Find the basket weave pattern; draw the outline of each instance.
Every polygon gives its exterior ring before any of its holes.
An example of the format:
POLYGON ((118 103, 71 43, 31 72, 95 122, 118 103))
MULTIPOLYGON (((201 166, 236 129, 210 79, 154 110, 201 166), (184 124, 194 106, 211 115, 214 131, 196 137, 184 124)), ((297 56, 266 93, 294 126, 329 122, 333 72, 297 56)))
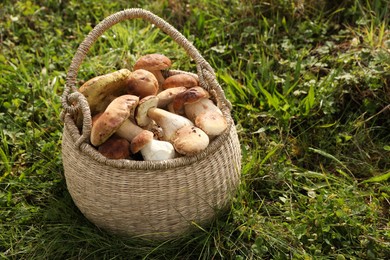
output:
MULTIPOLYGON (((117 234, 136 235, 157 239, 174 237, 187 232, 195 222, 199 225, 209 222, 219 210, 227 206, 239 183, 241 163, 241 150, 234 123, 230 114, 230 104, 226 99, 223 92, 215 78, 213 70, 190 43, 178 32, 160 18, 147 11, 140 9, 128 9, 107 18, 97 25, 80 46, 73 60, 68 73, 67 84, 62 97, 64 110, 62 116, 64 123, 62 146, 62 157, 67 187, 76 205, 85 216, 98 227, 117 234), (75 79, 80 65, 90 47, 101 33, 124 19, 143 18, 155 24, 179 43, 196 62, 198 71, 196 75, 199 79, 200 85, 212 93, 228 122, 228 128, 226 132, 214 139, 206 150, 194 156, 183 157, 164 161, 139 161, 107 159, 88 143, 91 126, 90 112, 87 101, 75 88, 75 79), (81 109, 84 119, 81 134, 72 119, 72 115, 81 109)), ((187 73, 179 71, 171 71, 170 74, 187 73)))

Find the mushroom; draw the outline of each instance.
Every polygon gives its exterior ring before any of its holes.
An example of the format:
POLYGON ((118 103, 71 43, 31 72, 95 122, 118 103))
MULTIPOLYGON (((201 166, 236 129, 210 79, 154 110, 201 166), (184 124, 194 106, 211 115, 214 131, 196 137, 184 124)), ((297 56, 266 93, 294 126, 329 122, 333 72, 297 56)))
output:
POLYGON ((222 112, 214 103, 209 97, 209 95, 207 91, 200 87, 195 87, 189 89, 186 91, 177 95, 174 100, 172 104, 173 109, 180 112, 184 106, 184 112, 187 118, 191 120, 195 125, 201 129, 210 136, 216 136, 222 133, 227 127, 227 122, 222 112))
POLYGON ((98 151, 104 156, 110 159, 126 159, 130 157, 130 145, 129 141, 114 134, 106 141, 98 147, 98 151))
POLYGON ((94 146, 98 146, 105 142, 109 137, 115 133, 130 116, 132 112, 140 99, 136 96, 132 95, 123 95, 118 97, 111 102, 103 113, 99 115, 99 113, 93 120, 93 124, 92 124, 90 140, 94 146))
POLYGON ((142 155, 144 160, 150 161, 155 160, 160 160, 171 159, 175 157, 175 150, 172 144, 169 142, 157 140, 154 139, 154 134, 150 131, 146 130, 142 130, 131 142, 131 150, 134 154, 140 151, 142 155))
POLYGON ((149 95, 156 95, 159 89, 158 81, 157 80, 155 76, 150 72, 146 70, 142 69, 138 69, 138 70, 133 71, 129 76, 126 83, 127 83, 127 94, 135 95, 140 97, 141 98, 142 98, 149 95))
POLYGON ((152 95, 142 98, 137 106, 135 113, 134 119, 138 126, 142 127, 146 127, 152 123, 152 119, 150 119, 147 115, 148 110, 153 107, 157 107, 158 103, 158 99, 155 95, 152 95))
POLYGON ((150 54, 140 57, 136 62, 133 67, 133 70, 144 69, 154 74, 158 82, 159 86, 163 86, 162 85, 165 80, 163 76, 161 71, 164 70, 168 69, 171 65, 171 60, 163 54, 159 54, 155 53, 157 54, 150 54))
POLYGON ((190 120, 183 116, 175 114, 160 108, 157 108, 158 100, 157 96, 147 97, 147 102, 140 102, 137 109, 135 117, 141 122, 146 122, 146 118, 148 117, 156 122, 162 129, 161 139, 172 143, 177 152, 184 155, 193 155, 205 149, 209 143, 209 138, 206 133, 194 125, 190 120))
POLYGON ((165 80, 162 86, 163 89, 165 89, 177 87, 184 87, 189 88, 194 87, 199 85, 199 84, 198 80, 194 77, 188 74, 180 73, 182 74, 177 74, 170 76, 167 78, 165 80))
MULTIPOLYGON (((168 141, 172 140, 177 130, 185 126, 192 126, 194 125, 190 120, 183 116, 178 115, 157 107, 155 106, 149 106, 149 107, 138 109, 138 112, 142 111, 144 115, 138 115, 139 117, 143 116, 148 117, 156 122, 162 129, 162 139, 168 141)), ((149 105, 152 103, 150 102, 147 104, 149 105)), ((157 97, 154 98, 157 99, 157 97)))
MULTIPOLYGON (((115 134, 127 140, 132 143, 133 139, 138 140, 137 136, 144 131, 146 131, 129 120, 130 113, 138 103, 138 97, 131 95, 123 95, 113 100, 99 118, 97 118, 92 126, 91 133, 91 142, 94 146, 98 146, 104 143, 111 135, 115 134)), ((161 155, 156 159, 161 160, 172 159, 175 155, 174 147, 170 143, 157 140, 153 139, 148 139, 148 141, 154 143, 149 145, 145 145, 140 151, 144 159, 149 158, 149 156, 156 154, 161 155)), ((150 132, 152 137, 153 133, 150 132)))
POLYGON ((131 73, 128 69, 122 69, 117 71, 103 75, 95 77, 91 79, 86 82, 80 87, 78 91, 82 93, 86 97, 91 111, 91 115, 93 116, 105 110, 112 100, 119 96, 126 94, 126 82, 131 73))
POLYGON ((176 95, 187 90, 187 88, 183 86, 181 87, 175 87, 166 89, 157 94, 158 99, 158 103, 157 107, 161 108, 165 108, 168 104, 172 103, 176 95))
POLYGON ((209 91, 207 91, 201 87, 191 87, 193 88, 185 89, 187 90, 176 95, 172 102, 169 104, 169 108, 171 112, 179 114, 184 115, 184 105, 196 102, 204 98, 208 99, 210 96, 208 92, 209 91))

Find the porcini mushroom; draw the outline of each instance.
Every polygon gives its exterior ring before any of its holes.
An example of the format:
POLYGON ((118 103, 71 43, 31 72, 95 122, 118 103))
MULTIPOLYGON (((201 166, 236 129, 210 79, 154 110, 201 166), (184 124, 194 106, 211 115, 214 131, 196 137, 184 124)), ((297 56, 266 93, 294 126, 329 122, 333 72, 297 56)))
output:
MULTIPOLYGON (((94 146, 98 146, 104 143, 110 136, 114 134, 126 139, 132 144, 133 139, 138 140, 137 136, 146 130, 145 130, 133 123, 128 118, 138 101, 138 97, 131 95, 124 95, 113 100, 99 118, 97 118, 92 126, 91 133, 91 142, 94 146)), ((160 160, 172 159, 175 155, 174 147, 169 143, 153 139, 148 139, 149 142, 153 142, 153 144, 147 145, 140 150, 142 155, 145 160, 152 154, 157 154, 161 156, 157 158, 160 160)), ((153 137, 153 133, 150 132, 151 136, 153 137)))
POLYGON ((151 108, 157 107, 159 100, 155 95, 151 95, 145 97, 141 99, 136 109, 134 118, 138 126, 142 127, 146 127, 152 123, 152 119, 150 119, 147 115, 148 110, 151 108))
POLYGON ((126 82, 131 73, 128 69, 122 69, 117 71, 103 75, 98 76, 91 79, 87 81, 80 87, 78 91, 82 93, 86 97, 91 111, 91 115, 94 116, 94 115, 104 111, 110 102, 117 97, 126 94, 126 82))
POLYGON ((155 121, 162 129, 163 134, 162 139, 167 141, 171 141, 175 135, 176 131, 185 126, 193 126, 194 124, 188 119, 184 117, 159 108, 150 108, 147 112, 148 117, 149 117, 155 121))
POLYGON ((165 80, 162 86, 163 89, 165 89, 177 87, 184 87, 189 88, 194 87, 199 85, 199 83, 197 79, 191 75, 182 73, 183 74, 177 74, 170 76, 167 78, 165 80))
POLYGON ((193 103, 197 102, 202 99, 208 99, 210 96, 208 92, 209 91, 207 91, 201 87, 191 87, 193 88, 186 89, 186 91, 179 93, 178 93, 170 104, 170 111, 179 114, 184 114, 184 105, 193 103))
POLYGON ((93 146, 98 146, 105 142, 108 138, 116 132, 118 132, 123 128, 122 126, 128 119, 138 103, 139 99, 137 96, 131 95, 123 95, 118 97, 111 102, 103 113, 97 115, 93 120, 91 132, 90 140, 93 146))
POLYGON ((129 76, 126 83, 127 85, 127 94, 135 95, 141 98, 142 98, 149 95, 156 95, 159 89, 159 88, 158 82, 155 76, 150 72, 146 70, 142 69, 138 69, 138 70, 133 71, 129 76))
POLYGON ((145 102, 140 102, 137 108, 135 117, 138 118, 138 122, 147 122, 146 118, 150 118, 156 122, 162 129, 161 139, 172 143, 177 152, 184 155, 193 155, 205 149, 209 143, 209 138, 206 133, 194 125, 190 120, 183 116, 172 113, 163 109, 157 108, 158 100, 158 96, 150 96, 145 98, 145 102))
POLYGON ((163 86, 162 85, 165 80, 163 76, 161 71, 167 69, 172 66, 171 65, 171 60, 163 54, 159 54, 155 53, 156 54, 148 54, 139 58, 136 62, 133 67, 133 70, 144 69, 154 74, 158 82, 159 86, 163 86))
POLYGON ((170 142, 155 140, 153 133, 147 130, 143 130, 131 141, 131 150, 134 154, 140 151, 144 160, 150 161, 155 160, 160 160, 173 159, 175 156, 175 150, 173 146, 170 142))
POLYGON ((209 97, 207 91, 200 87, 195 87, 189 89, 186 91, 177 95, 174 100, 172 104, 175 111, 180 111, 184 106, 184 112, 187 118, 189 118, 195 125, 201 129, 210 136, 216 136, 222 133, 227 127, 227 122, 222 112, 214 103, 209 97))
POLYGON ((162 91, 157 94, 158 99, 158 103, 157 107, 161 108, 165 108, 168 104, 172 103, 176 95, 183 92, 187 90, 187 88, 183 86, 181 87, 175 87, 166 89, 162 91))

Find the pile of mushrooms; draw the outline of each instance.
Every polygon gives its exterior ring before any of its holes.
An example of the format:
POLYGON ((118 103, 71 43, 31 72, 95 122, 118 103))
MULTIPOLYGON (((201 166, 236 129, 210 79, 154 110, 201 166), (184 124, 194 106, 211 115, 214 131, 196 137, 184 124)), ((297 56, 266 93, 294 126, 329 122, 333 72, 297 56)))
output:
MULTIPOLYGON (((161 54, 148 54, 138 59, 134 65, 133 70, 124 69, 92 78, 83 84, 79 90, 86 98, 90 107, 92 123, 90 142, 101 154, 111 159, 133 159, 141 154, 142 160, 167 160, 182 156, 194 155, 206 149, 212 139, 224 132, 227 127, 227 122, 221 111, 211 98, 209 92, 199 86, 198 79, 189 74, 177 74, 164 78, 162 72, 170 68, 172 60, 161 54)), ((80 114, 76 119, 76 123, 80 127, 83 118, 80 114)))

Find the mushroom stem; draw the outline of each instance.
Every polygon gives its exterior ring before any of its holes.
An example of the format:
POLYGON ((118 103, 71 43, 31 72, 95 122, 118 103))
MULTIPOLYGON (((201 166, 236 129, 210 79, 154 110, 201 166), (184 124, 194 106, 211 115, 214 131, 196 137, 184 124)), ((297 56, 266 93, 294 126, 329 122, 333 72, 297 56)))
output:
POLYGON ((137 135, 143 131, 143 129, 138 126, 130 121, 129 119, 128 119, 123 122, 123 124, 116 130, 116 134, 121 137, 126 139, 131 142, 137 135))
POLYGON ((157 123, 163 130, 163 140, 170 141, 174 138, 176 131, 185 126, 193 126, 194 124, 188 119, 184 117, 159 108, 150 108, 147 113, 147 115, 157 123))
POLYGON ((203 150, 208 146, 209 142, 209 138, 205 132, 198 128, 187 118, 183 116, 172 113, 160 108, 157 108, 158 98, 153 99, 149 99, 153 101, 149 103, 145 102, 141 103, 142 107, 137 111, 143 114, 146 112, 147 116, 154 120, 162 129, 162 139, 171 143, 176 151, 181 154, 186 155, 193 155, 203 150))
POLYGON ((163 84, 165 80, 164 76, 162 74, 161 70, 157 70, 155 71, 150 71, 156 78, 158 82, 159 86, 159 89, 161 92, 162 88, 161 86, 163 85, 163 84))
POLYGON ((166 141, 162 141, 153 139, 152 141, 148 143, 141 149, 141 153, 144 159, 149 161, 156 160, 160 160, 173 159, 175 156, 175 150, 171 143, 170 143, 166 141))
POLYGON ((214 112, 219 114, 222 115, 222 111, 217 107, 211 99, 207 98, 203 98, 194 103, 185 104, 184 107, 185 114, 191 121, 195 121, 195 118, 199 115, 207 111, 208 112, 214 112))
POLYGON ((117 135, 128 140, 131 144, 133 153, 140 151, 144 160, 162 160, 171 159, 175 157, 175 150, 171 143, 165 141, 161 141, 153 139, 153 133, 140 127, 127 119, 119 128, 116 132, 117 135), (137 149, 133 148, 135 145, 140 147, 137 149), (137 140, 137 144, 135 144, 135 140, 137 140))

